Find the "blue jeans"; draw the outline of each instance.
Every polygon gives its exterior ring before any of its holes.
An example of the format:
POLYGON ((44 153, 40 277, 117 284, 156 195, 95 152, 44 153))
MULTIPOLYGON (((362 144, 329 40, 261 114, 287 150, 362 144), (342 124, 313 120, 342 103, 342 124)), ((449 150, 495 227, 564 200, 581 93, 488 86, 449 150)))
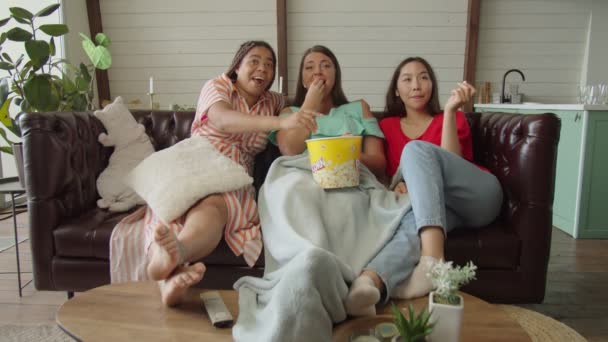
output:
POLYGON ((420 141, 411 141, 405 147, 402 153, 400 165, 413 209, 405 215, 393 236, 371 261, 365 269, 374 270, 385 283, 387 294, 410 275, 420 257, 420 240, 417 234, 421 228, 429 226, 438 226, 444 229, 444 234, 459 226, 475 228, 489 224, 499 213, 502 205, 503 195, 501 185, 495 176, 489 172, 481 170, 475 165, 459 156, 431 143, 420 141))

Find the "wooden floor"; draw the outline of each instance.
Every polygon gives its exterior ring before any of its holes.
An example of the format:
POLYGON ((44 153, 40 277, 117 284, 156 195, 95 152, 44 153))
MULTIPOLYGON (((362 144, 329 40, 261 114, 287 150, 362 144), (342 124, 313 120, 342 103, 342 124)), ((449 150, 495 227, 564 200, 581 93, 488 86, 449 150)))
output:
MULTIPOLYGON (((546 295, 544 303, 524 306, 552 317, 570 326, 591 341, 608 341, 608 240, 575 240, 559 230, 554 229, 546 295)), ((15 252, 13 247, 0 253, 0 322, 9 323, 54 323, 55 312, 66 299, 66 292, 35 291, 32 283, 25 288, 22 299, 18 297, 15 252)), ((21 263, 25 281, 31 280, 31 254, 28 240, 20 244, 21 263)), ((12 218, 0 221, 0 238, 13 237, 12 218)), ((28 236, 27 223, 27 213, 17 215, 19 238, 28 236)))

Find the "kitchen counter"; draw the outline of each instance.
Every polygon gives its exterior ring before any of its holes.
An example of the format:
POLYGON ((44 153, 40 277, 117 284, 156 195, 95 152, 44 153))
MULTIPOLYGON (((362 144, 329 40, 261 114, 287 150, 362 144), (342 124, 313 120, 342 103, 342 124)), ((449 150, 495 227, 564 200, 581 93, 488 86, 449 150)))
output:
POLYGON ((579 104, 546 104, 536 103, 528 102, 530 103, 514 104, 507 103, 503 104, 494 104, 490 103, 484 104, 475 104, 474 106, 477 111, 488 108, 495 109, 537 109, 548 110, 546 109, 555 110, 576 110, 599 111, 608 111, 608 105, 596 104, 597 105, 579 104))

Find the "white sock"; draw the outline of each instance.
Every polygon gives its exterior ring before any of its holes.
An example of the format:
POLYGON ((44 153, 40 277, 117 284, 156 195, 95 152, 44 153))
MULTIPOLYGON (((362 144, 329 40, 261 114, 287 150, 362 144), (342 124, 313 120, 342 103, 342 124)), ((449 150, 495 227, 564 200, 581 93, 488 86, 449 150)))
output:
POLYGON ((410 299, 424 296, 434 289, 431 280, 426 275, 432 266, 440 260, 430 256, 422 256, 419 262, 409 277, 392 291, 391 296, 392 297, 403 299, 410 299))
POLYGON ((376 288, 372 279, 368 276, 362 275, 355 279, 350 288, 345 303, 346 310, 349 315, 356 316, 376 315, 375 305, 380 299, 380 291, 376 288))

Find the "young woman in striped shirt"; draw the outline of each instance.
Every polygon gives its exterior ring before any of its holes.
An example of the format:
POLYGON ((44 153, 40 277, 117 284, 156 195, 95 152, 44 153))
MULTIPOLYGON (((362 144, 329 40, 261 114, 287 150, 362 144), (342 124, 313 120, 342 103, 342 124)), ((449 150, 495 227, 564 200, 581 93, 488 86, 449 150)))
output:
MULTIPOLYGON (((198 134, 206 137, 218 151, 239 163, 251 174, 255 155, 267 146, 267 132, 279 129, 290 129, 304 127, 311 130, 316 129, 315 114, 303 110, 293 116, 282 118, 276 116, 284 105, 282 96, 269 90, 275 78, 276 55, 268 43, 261 41, 249 41, 242 44, 226 73, 208 81, 204 86, 199 97, 196 114, 191 130, 192 135, 198 134)), ((250 185, 235 191, 207 196, 189 209, 187 213, 167 227, 154 218, 146 222, 153 227, 154 239, 151 258, 146 270, 150 279, 161 281, 162 302, 169 306, 179 303, 188 288, 202 280, 206 267, 200 262, 185 267, 186 262, 199 260, 212 252, 223 237, 236 256, 242 255, 251 268, 262 252, 262 242, 254 188, 250 185)))

